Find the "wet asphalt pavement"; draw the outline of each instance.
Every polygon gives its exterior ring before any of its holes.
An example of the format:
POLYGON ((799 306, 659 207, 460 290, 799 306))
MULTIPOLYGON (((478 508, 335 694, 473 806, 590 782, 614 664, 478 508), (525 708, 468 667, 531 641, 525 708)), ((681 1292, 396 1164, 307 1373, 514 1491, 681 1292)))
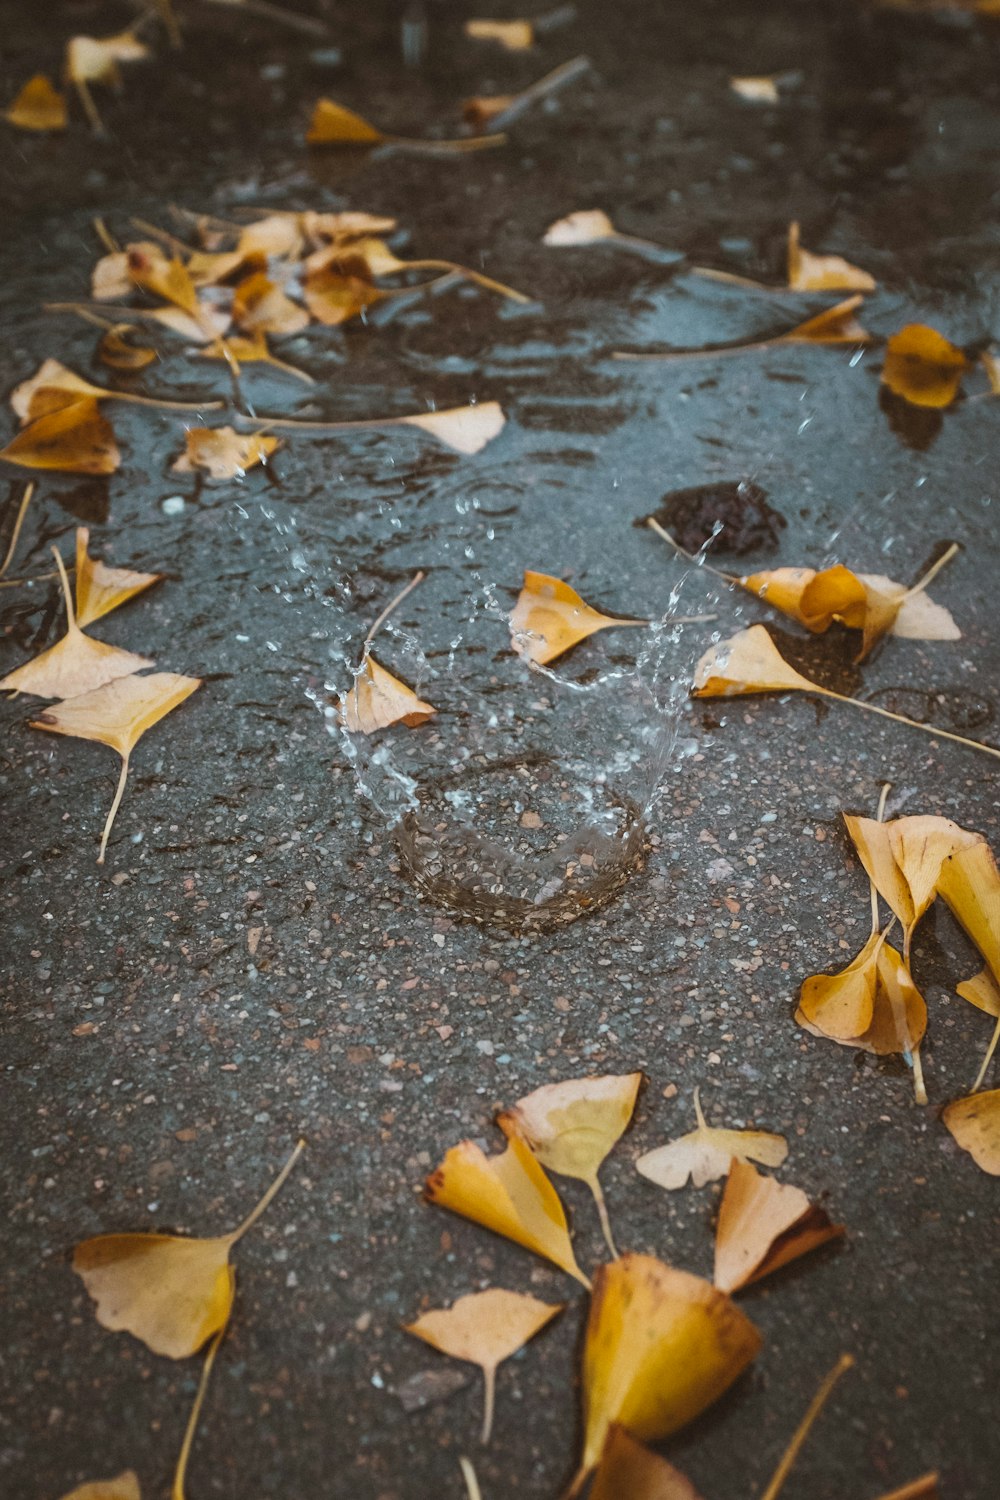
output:
MULTIPOLYGON (((4 730, 4 1312, 0 1492, 54 1500, 78 1482, 135 1467, 147 1497, 164 1495, 199 1372, 100 1328, 68 1260, 75 1241, 101 1231, 162 1227, 217 1234, 235 1224, 303 1133, 308 1154, 268 1216, 238 1249, 238 1297, 191 1462, 190 1497, 461 1497, 457 1455, 473 1452, 484 1496, 555 1497, 573 1469, 578 1427, 574 1370, 586 1299, 557 1269, 420 1201, 422 1178, 461 1137, 499 1144, 491 1114, 540 1084, 589 1072, 646 1072, 635 1123, 603 1174, 618 1243, 709 1274, 716 1189, 664 1194, 634 1173, 635 1157, 690 1126, 696 1084, 711 1120, 784 1132, 792 1146, 783 1176, 822 1198, 849 1236, 744 1297, 766 1345, 749 1376, 665 1451, 710 1500, 758 1496, 817 1381, 843 1350, 857 1358, 787 1484, 785 1500, 865 1500, 937 1466, 946 1500, 990 1500, 997 1492, 997 1185, 954 1146, 937 1113, 975 1077, 990 1023, 952 991, 977 965, 967 941, 937 908, 920 927, 913 966, 932 1013, 924 1057, 931 1106, 915 1107, 907 1068, 808 1037, 790 1019, 801 978, 847 961, 868 935, 867 889, 839 814, 873 810, 882 781, 893 782, 888 811, 942 813, 1000 843, 996 761, 915 731, 803 697, 687 704, 664 716, 668 764, 644 757, 640 709, 614 696, 638 649, 631 632, 602 633, 566 659, 566 676, 606 685, 588 700, 521 671, 496 620, 444 671, 454 634, 485 597, 509 609, 525 566, 560 575, 608 612, 657 617, 683 571, 639 520, 676 489, 751 479, 788 524, 739 567, 840 560, 911 583, 948 540, 963 549, 932 587, 964 632, 954 645, 890 640, 858 671, 848 636, 775 635, 800 670, 901 712, 1000 744, 995 613, 1000 410, 973 374, 958 404, 930 424, 879 403, 879 350, 797 348, 675 366, 620 364, 613 349, 722 343, 780 332, 828 299, 754 296, 612 247, 555 251, 539 243, 548 223, 573 209, 603 207, 620 227, 707 264, 778 283, 787 221, 799 218, 808 247, 843 254, 878 277, 863 320, 880 337, 919 317, 973 350, 997 336, 1000 24, 811 4, 579 4, 579 17, 521 57, 463 39, 457 13, 434 5, 424 66, 401 65, 396 5, 329 6, 331 63, 307 37, 209 5, 187 4, 187 48, 129 69, 121 96, 102 95, 109 135, 95 142, 78 116, 64 137, 3 136, 2 391, 52 355, 98 381, 94 329, 41 305, 86 296, 97 214, 125 238, 130 214, 167 224, 169 204, 235 218, 252 208, 357 208, 397 215, 408 255, 448 256, 532 293, 527 308, 454 288, 379 325, 310 330, 280 346, 319 386, 248 378, 256 409, 356 417, 499 399, 509 425, 479 456, 459 458, 410 432, 287 441, 269 469, 223 485, 170 473, 185 425, 179 415, 116 408, 123 467, 107 481, 42 475, 12 572, 35 574, 83 521, 105 560, 167 573, 166 582, 101 623, 96 634, 206 682, 140 746, 104 868, 93 861, 118 766, 106 748, 28 732, 25 701, 0 706, 4 730), (600 913, 550 934, 518 937, 433 905, 404 877, 395 841, 315 707, 378 611, 418 567, 429 573, 401 617, 441 673, 439 721, 394 737, 402 763, 430 784, 453 768, 462 738, 501 758, 540 748, 578 784, 619 749, 621 793, 643 801, 663 774, 646 867, 600 913), (500 1372, 493 1446, 476 1453, 479 1383, 408 1413, 398 1387, 447 1362, 400 1332, 399 1322, 487 1284, 571 1302, 566 1314, 500 1372), (324 92, 399 133, 454 133, 463 96, 512 90, 581 52, 594 63, 586 79, 516 125, 506 148, 457 160, 309 151, 301 143, 311 104, 324 92), (727 88, 730 73, 789 73, 779 106, 747 105, 727 88)), ((64 37, 124 26, 128 7, 67 2, 42 15, 4 5, 3 98, 37 70, 56 71, 64 37)), ((664 670, 680 692, 711 635, 768 615, 700 574, 684 580, 679 609, 720 619, 685 631, 664 670)), ((59 597, 49 582, 0 595, 5 671, 58 638, 59 597)), ((227 396, 224 375, 178 349, 140 388, 227 396)), ((583 1266, 600 1261, 599 1229, 585 1190, 561 1180, 583 1266)), ((519 806, 542 809, 552 788, 530 780, 519 806)), ((0 500, 20 494, 21 475, 5 467, 0 500)))

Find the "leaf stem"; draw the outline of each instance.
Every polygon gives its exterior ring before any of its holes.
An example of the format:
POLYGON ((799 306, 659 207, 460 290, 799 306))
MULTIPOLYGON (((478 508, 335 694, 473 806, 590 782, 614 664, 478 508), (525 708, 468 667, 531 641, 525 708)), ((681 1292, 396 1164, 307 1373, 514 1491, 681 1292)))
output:
POLYGON ((606 1201, 603 1189, 596 1174, 591 1178, 587 1179, 588 1185, 591 1189, 597 1208, 603 1234, 607 1245, 613 1259, 617 1260, 619 1256, 613 1237, 606 1201))
POLYGON ((484 1447, 489 1443, 492 1432, 495 1402, 496 1366, 492 1365, 483 1366, 484 1392, 483 1418, 480 1441, 484 1447))
POLYGON ((208 1383, 218 1349, 226 1332, 225 1324, 215 1336, 210 1345, 205 1358, 195 1399, 189 1417, 175 1471, 170 1500, 185 1500, 185 1483, 187 1466, 198 1422, 207 1390, 208 1383))
POLYGON ((702 1108, 700 1100, 700 1088, 695 1086, 694 1093, 694 1105, 696 1116, 697 1129, 702 1130, 707 1129, 707 1123, 702 1108))
POLYGON ((760 1500, 775 1500, 783 1486, 813 1425, 841 1376, 855 1364, 854 1357, 845 1353, 828 1373, 820 1385, 760 1500))
POLYGON ((127 751, 122 757, 122 763, 115 795, 105 823, 97 862, 100 866, 104 864, 108 840, 123 797, 129 769, 129 752, 127 751))
POLYGON ((14 556, 18 542, 25 514, 33 494, 35 486, 33 482, 27 484, 21 498, 14 522, 7 551, 0 566, 0 578, 3 578, 14 556))
POLYGON ((958 544, 953 542, 942 555, 925 573, 902 597, 899 602, 900 606, 912 597, 924 591, 938 574, 956 554, 960 550, 958 544))
POLYGON ((364 657, 368 655, 368 648, 381 627, 395 610, 403 601, 423 580, 426 575, 423 570, 419 570, 409 582, 390 602, 383 610, 370 628, 364 640, 364 657))
POLYGON ((467 1495, 467 1500, 482 1500, 481 1492, 475 1470, 470 1460, 464 1456, 459 1458, 459 1465, 466 1485, 467 1495))
POLYGON ((706 570, 728 584, 735 586, 740 585, 741 581, 737 575, 728 574, 716 568, 710 564, 702 557, 687 551, 652 515, 646 518, 646 525, 670 545, 678 554, 693 565, 706 570))
POLYGON ((300 1138, 286 1163, 249 1215, 228 1237, 230 1244, 235 1244, 257 1221, 266 1210, 284 1184, 306 1145, 305 1139, 300 1138))
POLYGON ((56 562, 65 603, 67 614, 67 633, 79 633, 79 627, 77 626, 74 608, 65 565, 57 548, 53 546, 51 550, 56 562))
POLYGON ((841 702, 855 706, 901 724, 918 729, 933 736, 947 739, 970 748, 974 748, 1000 759, 1000 749, 937 727, 917 721, 896 713, 864 700, 847 696, 811 683, 811 688, 822 695, 841 702))
POLYGON ((513 123, 535 103, 567 86, 588 71, 591 65, 588 57, 581 55, 562 64, 520 92, 504 110, 500 111, 489 123, 494 127, 502 130, 513 123))
POLYGON ((489 149, 506 144, 507 136, 501 132, 487 135, 459 139, 441 140, 432 140, 386 135, 379 144, 413 154, 444 155, 469 153, 485 149, 489 149))
POLYGON ((1000 1039, 1000 1016, 998 1016, 992 1037, 981 1067, 970 1092, 974 1094, 981 1086, 1000 1039))
POLYGON ((937 1471, 932 1471, 880 1497, 880 1500, 931 1500, 936 1493, 939 1480, 939 1475, 937 1471))

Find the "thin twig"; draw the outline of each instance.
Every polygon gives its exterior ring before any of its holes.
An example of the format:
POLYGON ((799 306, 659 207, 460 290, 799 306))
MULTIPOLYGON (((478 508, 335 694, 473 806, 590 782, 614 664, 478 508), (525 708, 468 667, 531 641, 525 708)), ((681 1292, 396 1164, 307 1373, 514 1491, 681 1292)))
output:
POLYGON ((852 1355, 844 1354, 823 1380, 790 1442, 772 1478, 759 1500, 775 1500, 783 1486, 813 1425, 841 1376, 855 1364, 852 1355))

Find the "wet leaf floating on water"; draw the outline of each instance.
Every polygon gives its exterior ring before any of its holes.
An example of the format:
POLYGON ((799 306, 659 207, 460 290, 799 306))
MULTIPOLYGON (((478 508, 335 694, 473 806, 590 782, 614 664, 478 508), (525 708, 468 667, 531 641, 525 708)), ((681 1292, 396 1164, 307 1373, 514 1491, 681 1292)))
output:
POLYGON ((310 385, 315 384, 314 378, 305 371, 277 358, 270 349, 265 334, 258 333, 250 337, 231 336, 225 339, 219 339, 197 350, 200 357, 225 361, 234 375, 238 376, 241 364, 254 363, 264 363, 310 385))
POLYGON ((548 1171, 576 1178, 587 1184, 595 1198, 605 1238, 612 1256, 617 1256, 598 1170, 631 1121, 643 1075, 637 1072, 626 1075, 609 1075, 570 1080, 541 1087, 498 1115, 498 1123, 506 1135, 519 1134, 548 1171))
POLYGON ((444 445, 461 454, 472 455, 480 451, 501 432, 507 421, 500 404, 493 400, 461 407, 404 416, 330 422, 277 417, 259 418, 260 426, 272 429, 335 435, 342 432, 379 430, 402 426, 414 427, 426 432, 444 445))
POLYGON ((371 646, 375 636, 392 613, 424 578, 423 572, 419 572, 390 602, 374 622, 365 639, 361 661, 355 673, 354 683, 346 698, 337 702, 342 725, 350 732, 370 734, 399 722, 413 728, 426 722, 437 710, 419 698, 414 691, 375 661, 371 654, 371 646))
POLYGON ((88 528, 78 527, 76 534, 75 595, 77 625, 82 627, 109 613, 160 580, 164 575, 111 567, 88 555, 89 532, 88 528))
POLYGON ((463 28, 465 35, 472 39, 497 43, 508 51, 521 51, 530 49, 535 41, 533 24, 527 20, 502 21, 485 19, 471 19, 464 22, 463 28))
POLYGON ((548 1304, 530 1296, 496 1288, 458 1298, 450 1308, 429 1311, 412 1323, 403 1325, 405 1330, 447 1355, 480 1366, 484 1377, 484 1410, 481 1442, 489 1443, 493 1422, 496 1372, 499 1365, 526 1344, 564 1308, 565 1304, 548 1304))
POLYGON ((939 738, 946 739, 1000 758, 1000 749, 935 726, 907 718, 865 700, 846 696, 806 679, 784 661, 763 625, 754 625, 709 648, 696 665, 691 695, 699 698, 730 697, 783 691, 805 691, 851 705, 939 738))
POLYGON ((122 676, 91 691, 73 696, 48 708, 30 723, 30 727, 71 737, 86 739, 106 744, 121 756, 122 764, 115 796, 105 823, 97 862, 103 865, 108 839, 125 790, 132 750, 144 734, 200 687, 201 679, 170 673, 122 676))
POLYGON ((699 1493, 685 1476, 664 1459, 631 1436, 622 1426, 612 1423, 588 1495, 588 1500, 701 1500, 699 1493))
POLYGON ((780 1166, 787 1156, 788 1146, 784 1137, 768 1132, 708 1127, 701 1107, 699 1089, 694 1090, 694 1101, 697 1126, 695 1130, 639 1157, 635 1168, 647 1179, 668 1190, 681 1189, 690 1178, 695 1187, 699 1188, 726 1175, 733 1160, 753 1160, 772 1167, 780 1166))
POLYGON ((778 1182, 757 1172, 748 1162, 733 1159, 720 1206, 715 1245, 714 1283, 720 1290, 730 1293, 755 1282, 845 1233, 843 1226, 833 1224, 824 1210, 812 1204, 801 1189, 778 1182))
MULTIPOLYGON (((420 258, 408 261, 400 259, 383 240, 371 236, 352 239, 345 247, 334 244, 314 253, 305 263, 307 280, 316 273, 329 272, 347 277, 360 275, 362 280, 425 269, 434 269, 460 277, 517 303, 526 304, 531 300, 528 296, 482 273, 448 260, 433 258, 420 258)), ((434 286, 434 281, 412 285, 408 290, 419 290, 421 285, 434 286)))
POLYGON ((134 1471, 127 1470, 113 1478, 83 1483, 62 1497, 62 1500, 141 1500, 141 1494, 138 1478, 134 1471))
POLYGON ((4 113, 4 117, 11 125, 23 130, 37 132, 49 132, 65 130, 68 120, 67 99, 54 86, 45 74, 37 74, 26 83, 4 113))
POLYGON ((117 87, 121 82, 120 63, 143 60, 150 55, 149 50, 130 29, 104 38, 98 38, 82 35, 71 38, 67 43, 65 58, 66 76, 75 86, 89 122, 95 133, 103 133, 104 127, 90 90, 92 83, 117 87))
POLYGON ((547 1176, 525 1142, 515 1135, 509 1138, 505 1151, 498 1156, 489 1157, 472 1141, 464 1141, 449 1150, 438 1168, 427 1180, 425 1192, 427 1201, 470 1219, 550 1261, 589 1288, 590 1283, 577 1264, 562 1203, 547 1176))
POLYGON ((213 480, 224 480, 243 476, 251 469, 266 462, 279 445, 279 439, 262 433, 240 434, 231 427, 225 426, 220 428, 191 428, 185 434, 185 450, 171 466, 174 472, 190 473, 198 469, 206 471, 213 480))
MULTIPOLYGON (((873 337, 860 323, 854 315, 863 300, 862 294, 856 294, 833 307, 811 317, 782 334, 766 339, 737 344, 648 352, 613 351, 613 358, 632 362, 659 361, 681 361, 728 357, 755 351, 760 352, 800 343, 825 346, 848 345, 865 345, 873 342, 873 337)), ((697 268, 700 274, 714 275, 697 268)), ((721 279, 734 280, 723 273, 721 279)))
POLYGON ((352 274, 324 265, 307 272, 303 281, 302 292, 309 311, 317 321, 328 326, 338 326, 364 313, 368 308, 385 299, 390 294, 375 286, 365 267, 359 263, 358 269, 364 271, 364 275, 352 274))
POLYGON ((877 287, 874 278, 868 273, 837 255, 816 255, 801 246, 799 222, 794 221, 789 225, 787 253, 787 276, 789 289, 796 291, 821 291, 830 290, 873 291, 877 287))
POLYGON ((153 665, 151 660, 89 637, 80 628, 75 615, 64 565, 57 549, 53 549, 62 587, 67 616, 67 633, 53 646, 0 680, 0 689, 46 698, 71 698, 84 694, 153 665))
POLYGON ((974 1092, 969 1096, 950 1102, 942 1112, 943 1122, 959 1146, 969 1154, 980 1168, 989 1175, 1000 1176, 1000 1088, 981 1093, 974 1092))
POLYGON ((915 323, 907 325, 889 338, 881 377, 882 383, 894 394, 914 405, 933 408, 949 407, 958 395, 963 377, 971 365, 962 351, 934 329, 924 324, 915 323))
POLYGON ((309 325, 309 313, 291 299, 280 286, 263 272, 257 272, 238 283, 235 289, 232 310, 233 322, 246 333, 271 333, 283 335, 297 333, 309 325))
POLYGON ((476 136, 453 140, 421 139, 391 135, 383 132, 349 109, 327 98, 321 98, 315 106, 306 136, 307 144, 315 146, 367 147, 386 146, 417 153, 435 153, 458 154, 499 146, 506 143, 506 136, 502 134, 476 136))
POLYGON ((0 459, 25 468, 94 475, 112 474, 120 465, 121 457, 111 425, 101 413, 97 401, 92 398, 84 398, 52 411, 27 425, 0 452, 0 459))
POLYGON ((761 1346, 760 1333, 728 1296, 697 1276, 669 1267, 650 1256, 628 1253, 595 1273, 583 1358, 584 1445, 581 1466, 568 1494, 576 1496, 600 1461, 610 1427, 618 1423, 637 1439, 651 1441, 667 1437, 690 1422, 721 1396, 755 1358, 761 1346))
POLYGON ((206 1239, 151 1233, 110 1234, 89 1239, 76 1246, 72 1265, 96 1305, 97 1322, 111 1331, 128 1331, 154 1352, 176 1360, 191 1356, 227 1325, 234 1295, 235 1273, 228 1260, 233 1247, 262 1215, 284 1183, 306 1144, 300 1140, 288 1161, 247 1218, 229 1235, 206 1239))
POLYGON ((509 620, 512 648, 528 661, 543 665, 555 660, 583 640, 602 629, 625 626, 647 627, 650 621, 607 616, 590 607, 572 587, 553 576, 526 570, 522 588, 509 620))
POLYGON ((778 75, 732 76, 729 81, 730 89, 741 98, 752 103, 776 104, 780 102, 780 96, 778 88, 778 75))
POLYGON ((166 410, 197 411, 216 408, 222 405, 222 401, 183 402, 108 389, 86 381, 55 359, 50 358, 45 360, 35 373, 16 387, 11 394, 10 403, 23 426, 60 411, 87 398, 95 400, 114 400, 166 410))

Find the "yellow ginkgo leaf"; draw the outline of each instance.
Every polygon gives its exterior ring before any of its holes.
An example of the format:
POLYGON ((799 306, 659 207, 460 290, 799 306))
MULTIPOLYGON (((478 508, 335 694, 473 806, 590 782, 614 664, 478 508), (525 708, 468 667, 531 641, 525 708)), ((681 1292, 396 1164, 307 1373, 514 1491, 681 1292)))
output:
POLYGON ((575 211, 550 225, 543 236, 543 244, 558 247, 582 246, 617 237, 618 232, 609 216, 601 209, 575 211))
POLYGON ((61 581, 67 616, 66 634, 53 646, 0 680, 0 690, 25 693, 44 698, 70 698, 93 691, 152 665, 151 660, 89 637, 80 628, 75 615, 64 565, 57 549, 52 548, 61 581))
POLYGON ((306 136, 307 144, 377 145, 385 141, 386 137, 382 132, 354 112, 326 97, 317 101, 306 136))
POLYGON ((280 285, 260 271, 239 282, 235 289, 232 307, 233 321, 245 332, 289 334, 301 331, 310 323, 308 312, 288 296, 280 285))
POLYGON ((863 344, 872 342, 872 335, 866 331, 854 316, 864 298, 858 294, 841 301, 835 306, 809 318, 780 337, 782 342, 801 342, 825 344, 863 344))
POLYGON ((111 425, 101 413, 96 399, 88 397, 71 402, 38 418, 22 429, 0 452, 0 457, 10 463, 26 468, 93 475, 111 474, 120 466, 121 457, 111 425))
POLYGON ((934 899, 944 862, 954 854, 977 845, 986 845, 982 836, 964 829, 946 817, 921 815, 897 818, 886 824, 889 843, 894 860, 907 884, 914 911, 913 925, 926 911, 934 899))
POLYGON ((45 360, 33 376, 17 386, 10 397, 12 407, 23 424, 36 424, 41 417, 60 412, 88 398, 99 400, 115 399, 129 403, 171 410, 196 410, 218 406, 219 402, 181 402, 108 389, 84 380, 56 359, 45 360))
POLYGON ((71 737, 87 739, 108 745, 122 757, 122 765, 116 792, 102 834, 98 862, 103 865, 108 840, 124 791, 128 773, 131 751, 145 733, 193 693, 201 684, 202 680, 171 673, 124 676, 95 689, 53 705, 31 722, 31 727, 71 737))
POLYGON ((610 1428, 588 1495, 588 1500, 701 1500, 699 1493, 687 1478, 671 1464, 633 1437, 621 1425, 613 1424, 610 1428))
POLYGON ((154 348, 132 342, 127 335, 138 331, 133 324, 121 323, 108 328, 99 341, 98 354, 102 362, 111 368, 128 372, 136 372, 157 361, 158 355, 154 348))
POLYGON ((434 706, 424 701, 409 687, 377 662, 369 652, 365 656, 349 693, 338 705, 343 725, 349 732, 369 735, 400 721, 408 727, 415 727, 425 722, 437 712, 434 706))
POLYGON ((65 54, 65 75, 76 87, 80 100, 92 129, 99 134, 103 131, 103 124, 90 91, 90 84, 116 86, 121 82, 120 63, 141 60, 149 55, 149 50, 130 29, 104 38, 77 35, 67 42, 65 54))
POLYGON ((561 1200, 525 1142, 515 1135, 509 1139, 506 1150, 500 1156, 488 1157, 473 1141, 465 1141, 449 1150, 440 1166, 426 1181, 426 1200, 470 1219, 549 1260, 589 1288, 589 1281, 577 1265, 561 1200))
MULTIPOLYGON (((985 841, 978 841, 948 856, 941 865, 937 879, 937 890, 982 955, 993 978, 1000 985, 1000 873, 992 853, 985 841)), ((983 1062, 972 1089, 974 1094, 981 1085, 1000 1039, 1000 1013, 983 1062)))
POLYGON ((544 665, 555 660, 581 641, 602 629, 621 626, 647 626, 649 621, 611 617, 591 608, 574 589, 556 577, 526 570, 522 589, 509 619, 512 648, 529 661, 544 665))
POLYGON ((481 1442, 489 1443, 493 1422, 496 1371, 500 1363, 514 1354, 562 1310, 565 1304, 548 1304, 525 1294, 495 1288, 459 1298, 450 1308, 430 1311, 403 1328, 446 1355, 478 1365, 484 1374, 484 1410, 481 1442))
POLYGON ((872 932, 864 947, 853 961, 842 970, 835 973, 820 973, 807 977, 801 987, 799 1005, 804 1017, 826 1036, 839 1040, 859 1037, 869 1029, 873 1018, 879 953, 885 938, 885 933, 872 932))
POLYGON ((62 1500, 141 1500, 141 1494, 138 1478, 134 1471, 127 1470, 113 1478, 83 1483, 62 1497, 62 1500))
POLYGON ((77 624, 82 627, 114 610, 161 579, 163 575, 143 573, 127 569, 110 567, 98 560, 92 559, 88 553, 89 532, 88 528, 78 527, 76 535, 75 601, 77 624))
POLYGON ((262 433, 239 434, 230 425, 218 428, 193 427, 185 432, 185 450, 172 465, 172 471, 190 473, 198 469, 205 470, 213 480, 224 480, 243 476, 251 469, 265 462, 279 445, 279 439, 262 433))
POLYGON ((1000 1176, 1000 1088, 956 1100, 947 1105, 942 1112, 942 1120, 960 1147, 969 1153, 980 1168, 988 1174, 1000 1176))
POLYGON ((715 1242, 714 1283, 721 1291, 732 1292, 758 1280, 845 1233, 842 1226, 833 1224, 824 1210, 812 1204, 801 1189, 778 1182, 757 1172, 749 1163, 733 1159, 719 1211, 715 1242))
POLYGON ((22 130, 42 132, 58 131, 66 128, 68 117, 66 98, 54 86, 45 74, 37 74, 26 83, 4 113, 4 118, 12 125, 22 130))
POLYGON ((448 447, 465 455, 472 455, 480 451, 501 432, 507 420, 500 405, 497 401, 486 401, 465 406, 407 416, 399 419, 400 424, 415 427, 429 434, 448 447))
POLYGON ((597 1203, 605 1238, 612 1255, 617 1256, 598 1173, 602 1164, 627 1127, 633 1113, 643 1075, 639 1071, 628 1075, 608 1075, 578 1079, 542 1086, 499 1115, 498 1123, 506 1135, 520 1134, 547 1170, 580 1179, 589 1186, 597 1203))
POLYGON ((914 323, 906 326, 888 339, 881 381, 893 393, 913 405, 934 408, 946 408, 957 398, 964 374, 971 367, 964 353, 936 330, 924 324, 914 323))
POLYGON ((775 75, 745 75, 730 77, 729 84, 731 90, 747 102, 775 104, 781 101, 775 75))
POLYGON ((995 1017, 1000 1017, 1000 987, 988 968, 985 968, 971 978, 956 985, 956 993, 982 1011, 995 1017))
POLYGON ((912 927, 915 921, 914 905, 908 884, 894 857, 886 823, 876 819, 844 814, 845 824, 870 881, 902 924, 905 930, 912 927))
POLYGON ((697 662, 692 693, 696 697, 723 697, 765 692, 795 690, 814 691, 814 685, 785 662, 764 625, 754 625, 709 648, 697 662))
POLYGON ((637 1439, 649 1441, 665 1438, 691 1421, 724 1393, 756 1356, 761 1346, 760 1334, 730 1298, 699 1277, 674 1269, 651 1257, 629 1253, 596 1271, 583 1356, 584 1447, 581 1465, 569 1494, 578 1495, 587 1477, 599 1463, 611 1424, 619 1424, 637 1439))
POLYGON ((318 321, 327 326, 339 326, 362 314, 369 308, 381 301, 389 294, 373 284, 365 266, 358 265, 357 269, 363 271, 363 276, 329 266, 317 266, 307 272, 303 280, 302 294, 310 313, 318 321))
POLYGON ((469 19, 464 24, 464 34, 472 39, 496 42, 507 50, 518 51, 530 49, 535 42, 533 24, 527 20, 502 21, 485 19, 469 19))
POLYGON ((876 290, 876 282, 869 274, 836 255, 815 255, 801 247, 799 223, 793 221, 789 226, 787 252, 787 272, 789 289, 800 291, 833 290, 866 291, 876 290))
POLYGON ((220 1332, 227 1323, 234 1294, 235 1274, 228 1261, 232 1248, 264 1212, 285 1181, 305 1145, 300 1140, 285 1166, 247 1218, 231 1234, 206 1240, 172 1235, 136 1233, 98 1236, 76 1246, 72 1265, 96 1304, 97 1322, 111 1331, 129 1331, 155 1353, 180 1360, 196 1353, 208 1339, 220 1332))
POLYGON ((753 1160, 768 1166, 778 1167, 787 1157, 788 1147, 784 1137, 768 1132, 708 1127, 701 1107, 699 1089, 694 1090, 694 1099, 697 1129, 643 1155, 636 1162, 636 1168, 645 1178, 668 1190, 683 1188, 689 1177, 696 1188, 723 1177, 729 1170, 732 1159, 753 1160))

